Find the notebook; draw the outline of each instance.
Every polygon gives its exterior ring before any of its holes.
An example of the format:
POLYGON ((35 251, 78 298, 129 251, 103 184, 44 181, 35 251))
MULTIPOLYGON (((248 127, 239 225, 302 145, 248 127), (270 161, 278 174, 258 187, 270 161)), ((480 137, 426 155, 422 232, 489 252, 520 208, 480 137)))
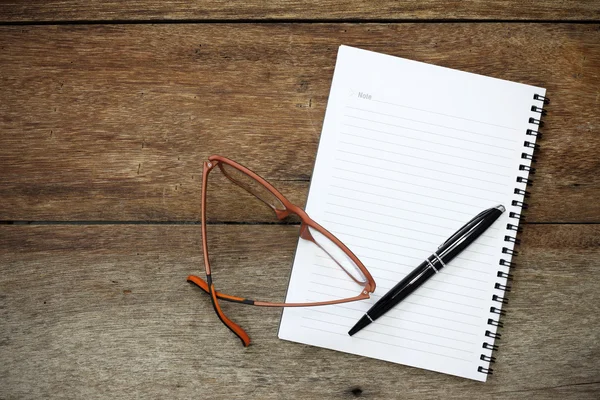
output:
MULTIPOLYGON (((369 300, 321 307, 287 308, 283 311, 279 332, 281 339, 307 344, 482 381, 492 372, 502 309, 512 277, 509 272, 527 185, 545 102, 545 89, 460 71, 341 45, 338 55, 306 207, 307 213, 341 240, 357 255, 373 275, 378 287, 369 300), (499 204, 505 205, 506 211, 488 231, 432 278, 389 312, 352 337, 346 333, 377 300, 433 252, 447 238, 479 212, 499 204)), ((299 239, 288 288, 286 302, 317 301, 319 293, 336 293, 340 298, 349 296, 346 279, 324 274, 311 244, 299 239)))

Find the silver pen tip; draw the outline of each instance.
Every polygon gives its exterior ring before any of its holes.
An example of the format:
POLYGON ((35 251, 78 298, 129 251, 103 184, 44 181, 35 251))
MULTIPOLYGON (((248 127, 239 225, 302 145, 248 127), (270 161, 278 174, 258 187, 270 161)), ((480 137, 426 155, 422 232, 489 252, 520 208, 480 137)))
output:
POLYGON ((500 204, 501 205, 496 205, 498 206, 494 207, 502 212, 505 212, 506 210, 504 206, 500 204))

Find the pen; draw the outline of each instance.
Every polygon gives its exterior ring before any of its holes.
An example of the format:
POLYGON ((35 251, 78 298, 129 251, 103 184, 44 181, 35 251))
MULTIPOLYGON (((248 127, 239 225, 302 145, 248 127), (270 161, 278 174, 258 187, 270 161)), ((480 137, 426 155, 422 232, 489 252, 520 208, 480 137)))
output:
POLYGON ((369 309, 347 334, 352 336, 384 314, 409 295, 432 276, 437 273, 449 262, 466 248, 490 227, 505 210, 504 206, 499 205, 492 208, 484 210, 468 222, 441 245, 435 252, 397 284, 369 309))

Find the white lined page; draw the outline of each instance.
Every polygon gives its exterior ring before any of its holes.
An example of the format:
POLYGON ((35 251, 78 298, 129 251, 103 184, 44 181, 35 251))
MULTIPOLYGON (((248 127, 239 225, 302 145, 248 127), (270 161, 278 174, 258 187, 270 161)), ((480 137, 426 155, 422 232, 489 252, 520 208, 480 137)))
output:
MULTIPOLYGON (((492 301, 493 294, 503 296, 503 292, 493 287, 496 282, 505 283, 496 273, 509 270, 498 263, 501 258, 510 261, 510 255, 501 253, 503 247, 513 249, 505 240, 507 222, 518 226, 518 219, 509 218, 509 212, 521 212, 511 201, 523 199, 514 193, 515 188, 525 189, 524 184, 516 182, 516 176, 527 176, 518 166, 530 164, 520 156, 533 150, 523 147, 524 140, 535 142, 535 137, 525 135, 527 128, 536 129, 528 121, 533 115, 531 105, 543 106, 532 95, 545 95, 544 89, 481 76, 348 47, 340 46, 306 209, 308 214, 340 239, 362 260, 377 282, 377 289, 368 301, 321 307, 284 309, 279 333, 280 338, 484 381, 488 376, 477 371, 478 366, 488 367, 488 363, 480 360, 480 354, 492 355, 482 344, 495 342, 484 334, 496 328, 487 324, 489 318, 497 319, 489 307, 501 308, 501 303, 492 301), (501 203, 508 209, 490 229, 430 280, 385 315, 352 337, 346 333, 377 300, 432 253, 443 241, 479 212, 501 203)), ((347 298, 358 294, 355 283, 313 252, 311 245, 299 239, 286 302, 318 301, 325 293, 347 298)))

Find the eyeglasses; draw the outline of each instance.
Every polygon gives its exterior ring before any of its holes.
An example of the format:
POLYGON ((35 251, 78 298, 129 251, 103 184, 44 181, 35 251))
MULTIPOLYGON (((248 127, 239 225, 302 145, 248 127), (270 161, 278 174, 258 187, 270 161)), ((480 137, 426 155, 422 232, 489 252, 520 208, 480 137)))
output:
POLYGON ((188 276, 187 280, 201 288, 205 292, 210 295, 214 309, 219 318, 242 342, 244 346, 250 345, 250 338, 244 330, 224 314, 219 304, 219 299, 237 303, 265 307, 296 307, 319 306, 344 303, 371 298, 370 294, 375 290, 376 284, 368 270, 356 256, 338 239, 332 234, 309 217, 304 210, 293 204, 264 179, 247 168, 233 161, 221 156, 213 155, 203 164, 201 222, 203 251, 206 275, 206 280, 194 275, 188 276), (359 293, 351 297, 340 297, 339 292, 330 300, 319 300, 300 303, 294 303, 258 301, 226 294, 217 291, 214 284, 209 258, 207 234, 207 191, 209 174, 216 166, 226 178, 260 200, 273 210, 277 219, 281 220, 295 213, 300 219, 300 238, 313 245, 318 257, 324 268, 329 268, 334 275, 342 271, 347 283, 345 290, 355 290, 359 293))

